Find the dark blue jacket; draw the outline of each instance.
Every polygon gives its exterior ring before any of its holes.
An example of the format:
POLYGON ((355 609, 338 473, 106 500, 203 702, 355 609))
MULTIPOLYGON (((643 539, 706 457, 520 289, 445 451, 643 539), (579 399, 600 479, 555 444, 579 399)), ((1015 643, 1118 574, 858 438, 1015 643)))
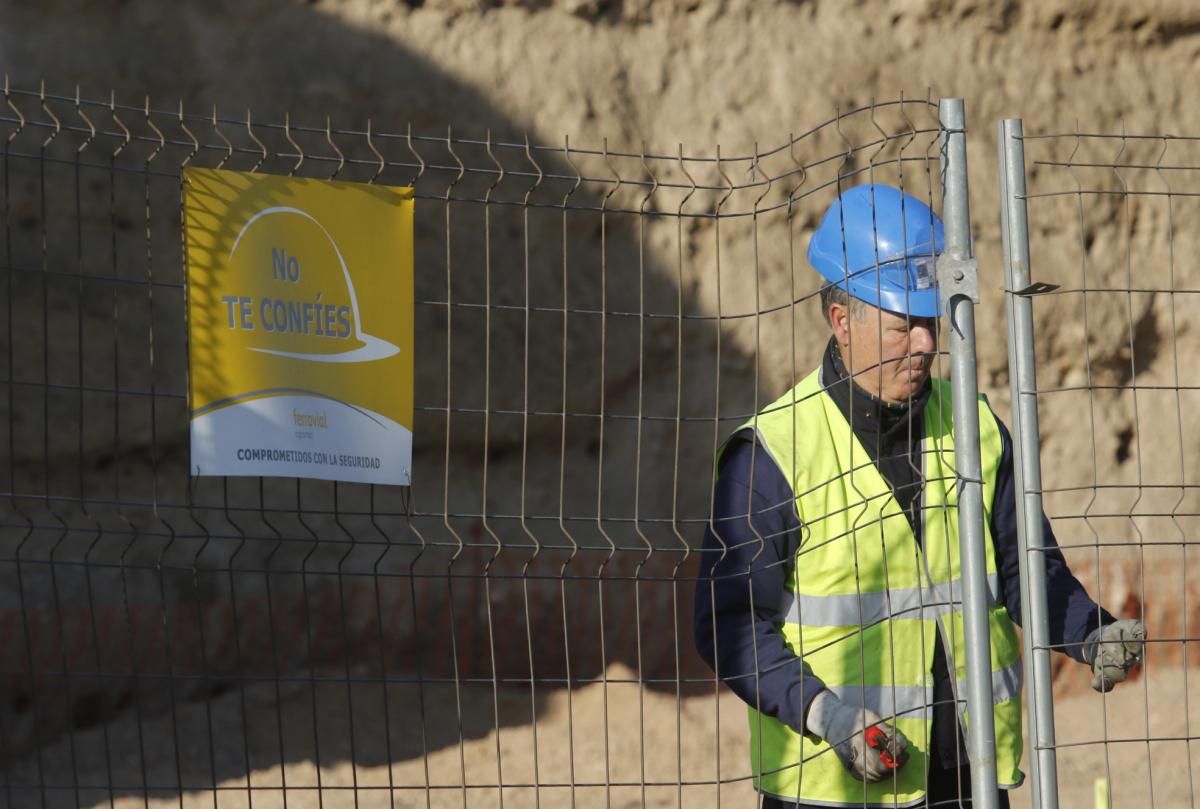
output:
MULTIPOLYGON (((784 618, 777 608, 789 568, 795 564, 800 528, 791 485, 761 446, 756 448, 749 430, 734 435, 722 454, 715 485, 712 521, 705 534, 694 606, 695 644, 702 658, 741 699, 801 733, 811 699, 825 687, 787 647, 779 630, 784 618)), ((1048 521, 1043 515, 1046 569, 1050 643, 1082 663, 1082 642, 1095 627, 1116 620, 1090 598, 1065 562, 1048 521)), ((1021 624, 1016 504, 1014 487, 1012 440, 1007 428, 1001 422, 1002 455, 996 482, 991 526, 1002 598, 1014 622, 1021 624)), ((941 729, 944 744, 938 744, 944 766, 956 765, 962 741, 945 742, 946 726, 957 737, 956 710, 940 703, 935 706, 935 737, 941 729)), ((934 672, 949 694, 949 673, 939 646, 934 672)), ((823 379, 831 372, 828 351, 823 379)), ((845 413, 847 405, 833 396, 845 413)), ((909 437, 919 445, 920 434, 909 437)))

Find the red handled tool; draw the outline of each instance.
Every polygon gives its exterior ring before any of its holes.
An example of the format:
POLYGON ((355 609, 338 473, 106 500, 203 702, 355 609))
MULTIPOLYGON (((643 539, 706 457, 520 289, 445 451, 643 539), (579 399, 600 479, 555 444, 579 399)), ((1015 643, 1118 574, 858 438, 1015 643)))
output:
POLYGON ((872 726, 865 729, 865 739, 868 746, 878 752, 883 763, 889 768, 895 770, 899 765, 893 756, 890 749, 889 738, 878 726, 872 726))

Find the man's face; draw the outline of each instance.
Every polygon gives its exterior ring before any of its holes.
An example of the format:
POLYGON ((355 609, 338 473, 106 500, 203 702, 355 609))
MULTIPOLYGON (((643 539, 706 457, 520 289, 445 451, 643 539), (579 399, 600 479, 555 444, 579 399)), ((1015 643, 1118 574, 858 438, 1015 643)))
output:
POLYGON ((856 301, 852 308, 836 303, 829 306, 829 318, 845 364, 857 384, 868 392, 889 403, 906 403, 919 392, 929 377, 937 349, 937 318, 912 318, 890 312, 856 301))

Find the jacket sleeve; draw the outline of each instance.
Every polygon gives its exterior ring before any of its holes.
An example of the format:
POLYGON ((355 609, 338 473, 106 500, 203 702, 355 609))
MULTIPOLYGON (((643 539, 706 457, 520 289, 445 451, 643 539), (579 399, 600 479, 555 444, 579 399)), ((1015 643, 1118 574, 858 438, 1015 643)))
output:
MULTIPOLYGON (((1043 512, 1042 519, 1046 580, 1047 608, 1049 619, 1048 643, 1075 659, 1084 663, 1082 643, 1094 628, 1114 622, 1115 618, 1090 598, 1086 590, 1070 570, 1054 535, 1050 522, 1043 512)), ((997 418, 1002 440, 1002 455, 996 483, 991 526, 1003 598, 1010 616, 1019 626, 1022 622, 1019 570, 1018 522, 1015 491, 1013 442, 1007 427, 997 418)))
POLYGON ((743 701, 802 734, 809 703, 825 686, 786 645, 779 628, 783 622, 780 606, 786 575, 793 565, 800 528, 791 487, 767 453, 752 441, 748 432, 734 436, 722 456, 714 489, 713 518, 705 531, 694 603, 694 626, 697 651, 715 673, 743 701))

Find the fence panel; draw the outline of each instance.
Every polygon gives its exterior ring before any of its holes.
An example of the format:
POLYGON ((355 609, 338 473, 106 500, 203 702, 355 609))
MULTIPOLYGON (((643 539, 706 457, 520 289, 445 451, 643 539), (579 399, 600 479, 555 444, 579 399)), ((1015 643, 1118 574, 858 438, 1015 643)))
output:
POLYGON ((741 805, 750 800, 745 708, 723 689, 692 651, 692 597, 701 536, 711 513, 713 455, 726 435, 817 365, 824 343, 803 250, 820 214, 846 184, 889 181, 931 202, 939 192, 937 104, 900 99, 839 113, 811 129, 749 152, 610 150, 605 142, 538 144, 510 135, 382 131, 367 121, 348 127, 193 112, 5 88, 0 114, 0 211, 3 251, 0 546, 0 745, 5 801, 9 807, 151 803, 216 806, 337 805, 741 805), (186 165, 404 185, 416 191, 416 416, 413 484, 410 489, 290 479, 189 478, 180 171, 186 165))
MULTIPOLYGON (((1082 805, 1107 790, 1113 806, 1192 806, 1197 801, 1195 730, 1190 714, 1197 706, 1196 678, 1187 671, 1195 657, 1196 559, 1191 547, 1200 528, 1196 482, 1197 446, 1192 415, 1200 399, 1200 380, 1195 362, 1198 279, 1193 260, 1200 217, 1200 138, 1179 135, 1088 131, 1020 133, 1004 122, 1025 153, 1026 192, 1012 191, 1028 210, 1025 277, 1012 289, 1028 312, 1037 372, 1014 381, 1014 410, 1019 398, 1033 408, 1033 429, 1021 424, 1035 457, 1039 432, 1041 465, 1054 472, 1021 480, 1023 503, 1042 503, 1068 564, 1098 601, 1119 617, 1142 617, 1150 634, 1143 664, 1134 681, 1103 695, 1087 689, 1088 678, 1064 671, 1065 657, 1039 658, 1046 668, 1041 697, 1047 698, 1052 665, 1057 699, 1040 740, 1040 761, 1056 762, 1061 805, 1082 805)), ((1051 648, 1034 635, 1035 655, 1051 648)), ((1022 260, 1016 240, 1012 245, 1011 262, 1022 260)), ((1045 718, 1050 703, 1036 700, 1045 718)))

